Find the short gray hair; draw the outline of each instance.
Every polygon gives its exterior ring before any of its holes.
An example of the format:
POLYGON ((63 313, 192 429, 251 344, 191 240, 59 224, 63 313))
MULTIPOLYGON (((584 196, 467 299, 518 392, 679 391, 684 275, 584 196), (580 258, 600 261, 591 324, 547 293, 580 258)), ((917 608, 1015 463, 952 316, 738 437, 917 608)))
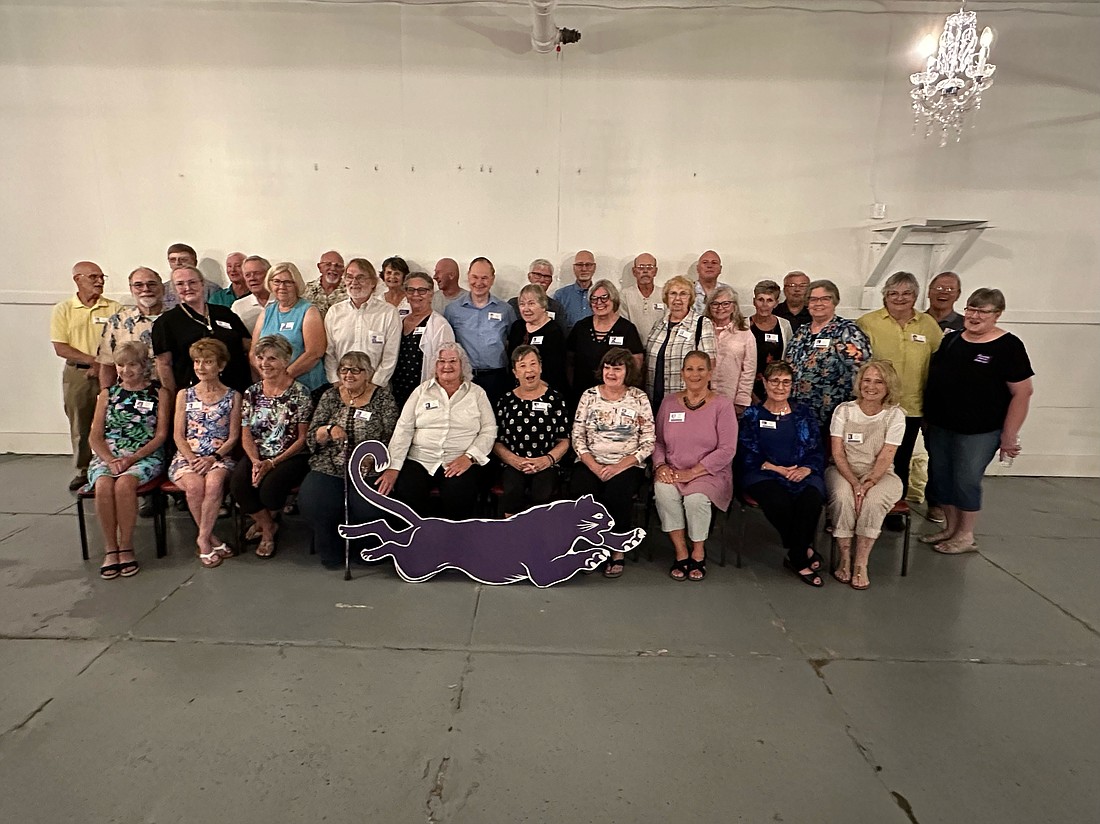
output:
POLYGON ((620 305, 620 294, 618 289, 610 280, 602 279, 593 283, 588 292, 590 302, 591 300, 591 294, 597 289, 602 287, 607 291, 612 303, 613 311, 618 312, 620 305))
POLYGON ((258 339, 254 344, 252 353, 254 358, 268 351, 273 351, 277 357, 288 365, 293 361, 293 350, 289 341, 284 337, 280 335, 267 335, 258 339))
POLYGON ((898 271, 888 277, 883 286, 881 291, 885 301, 887 292, 901 286, 909 287, 915 298, 919 298, 920 292, 920 287, 917 279, 914 274, 904 271, 898 271))
POLYGON ((838 305, 840 301, 840 292, 837 286, 832 281, 825 279, 812 280, 808 285, 806 294, 807 298, 816 288, 823 288, 829 293, 833 300, 834 305, 838 305))
POLYGON ((994 288, 979 288, 971 294, 966 303, 966 307, 981 308, 986 305, 992 306, 999 313, 1004 313, 1006 306, 1005 298, 1001 290, 994 288))
POLYGON ((368 354, 364 352, 356 350, 352 350, 344 354, 338 361, 338 368, 345 365, 350 366, 364 370, 368 383, 372 379, 375 372, 373 364, 368 354))
POLYGON ((548 300, 545 292, 541 285, 537 284, 527 284, 520 290, 518 298, 521 299, 525 296, 532 296, 538 303, 544 310, 548 305, 548 300))
POLYGON ((271 268, 270 262, 265 258, 259 255, 250 255, 241 263, 256 262, 261 263, 264 267, 265 271, 271 268))
POLYGON ((555 269, 551 262, 542 258, 534 259, 528 268, 528 272, 533 271, 536 266, 544 266, 549 268, 551 276, 553 276, 555 269))
POLYGON ((456 341, 444 341, 438 347, 435 354, 435 361, 437 361, 442 353, 446 351, 453 351, 458 355, 461 365, 461 373, 464 381, 469 382, 473 380, 473 369, 467 353, 464 347, 456 341))

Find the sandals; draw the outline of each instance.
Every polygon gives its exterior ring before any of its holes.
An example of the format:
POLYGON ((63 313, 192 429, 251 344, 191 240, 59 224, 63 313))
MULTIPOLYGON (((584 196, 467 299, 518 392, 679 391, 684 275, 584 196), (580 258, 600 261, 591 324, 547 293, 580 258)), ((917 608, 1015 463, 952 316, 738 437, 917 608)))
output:
POLYGON ((621 577, 625 569, 625 558, 619 559, 612 559, 608 561, 603 573, 604 578, 616 578, 621 577))
POLYGON ((833 570, 832 575, 838 582, 846 584, 853 580, 853 575, 851 567, 851 558, 850 554, 842 554, 837 567, 833 570))
MULTIPOLYGON (((111 580, 119 577, 120 573, 118 563, 109 564, 105 563, 99 569, 100 578, 104 580, 111 580)), ((113 555, 117 556, 120 552, 117 550, 104 552, 104 561, 106 561, 108 556, 113 555)))
POLYGON ((273 536, 271 540, 261 540, 255 551, 256 556, 266 559, 273 557, 276 552, 276 546, 274 538, 273 536))
POLYGON ((221 565, 223 558, 215 549, 207 553, 198 552, 198 557, 202 566, 205 568, 215 568, 221 565))
POLYGON ((850 584, 853 589, 860 590, 866 590, 870 585, 869 579, 867 575, 867 569, 866 565, 855 565, 851 573, 850 584))
MULTIPOLYGON (((121 577, 131 577, 135 575, 140 571, 140 567, 135 558, 128 561, 117 563, 118 573, 121 577)), ((125 553, 133 554, 133 549, 120 549, 118 554, 125 553)))
POLYGON ((691 568, 691 557, 680 560, 676 560, 671 566, 669 572, 669 577, 676 581, 684 581, 688 579, 688 575, 691 568))
POLYGON ((687 580, 694 582, 700 582, 706 578, 706 560, 704 556, 704 559, 698 560, 689 558, 689 567, 687 575, 687 580), (698 573, 697 576, 692 573, 698 573))
POLYGON ((236 554, 234 549, 230 547, 224 542, 220 544, 212 547, 212 552, 217 554, 220 558, 225 559, 233 557, 236 554))
POLYGON ((816 588, 822 587, 824 582, 816 570, 810 568, 808 572, 803 573, 800 568, 796 568, 788 558, 784 558, 783 563, 784 568, 789 569, 792 573, 806 584, 816 588))
POLYGON ((944 531, 940 531, 940 532, 918 536, 918 541, 925 544, 935 545, 944 542, 951 537, 951 533, 944 531))
POLYGON ((968 543, 962 541, 951 540, 938 543, 933 546, 934 550, 942 554, 953 555, 963 554, 977 551, 978 545, 976 541, 972 541, 968 543))

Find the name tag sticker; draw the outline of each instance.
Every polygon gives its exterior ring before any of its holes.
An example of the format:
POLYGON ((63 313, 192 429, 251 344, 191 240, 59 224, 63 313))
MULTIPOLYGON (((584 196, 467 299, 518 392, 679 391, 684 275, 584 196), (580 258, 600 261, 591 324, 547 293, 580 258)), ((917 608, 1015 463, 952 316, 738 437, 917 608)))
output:
POLYGON ((530 343, 535 346, 543 344, 543 336, 540 335, 532 337, 530 343))
POLYGON ((145 411, 152 410, 154 405, 152 401, 146 400, 136 400, 135 403, 135 407, 140 410, 145 411))
POLYGON ((399 316, 403 317, 411 313, 411 309, 407 308, 400 308, 398 311, 399 316))
POLYGON ((216 320, 215 323, 220 327, 230 330, 232 329, 232 325, 228 322, 223 320, 216 320))
POLYGON ((624 408, 620 410, 623 416, 624 417, 632 419, 636 417, 636 411, 632 409, 628 408, 624 408))
POLYGON ((370 343, 380 345, 384 344, 384 336, 380 334, 372 332, 370 335, 370 343))
POLYGON ((991 360, 991 356, 987 354, 979 354, 975 357, 974 362, 982 364, 988 364, 991 360))
POLYGON ((666 308, 664 303, 660 302, 655 302, 653 305, 654 310, 658 310, 662 311, 666 308))
POLYGON ((424 327, 418 327, 413 330, 412 334, 415 335, 423 335, 425 330, 424 327))
POLYGON ((93 317, 94 323, 99 324, 105 324, 108 322, 108 318, 102 317, 93 317))
POLYGON ((192 401, 186 403, 186 411, 201 411, 203 407, 202 401, 192 401))
POLYGON ((678 422, 685 422, 685 412, 669 412, 669 423, 678 422))
POLYGON ((776 422, 772 420, 760 419, 759 424, 760 428, 776 429, 776 422))
POLYGON ((552 311, 548 311, 547 314, 548 318, 552 320, 556 320, 556 313, 552 311))
POLYGON ((764 338, 765 342, 774 343, 779 342, 780 338, 779 334, 775 333, 768 333, 764 333, 764 338))
POLYGON ((295 327, 295 323, 291 321, 287 321, 279 323, 279 331, 292 331, 295 327))
POLYGON ((853 432, 851 433, 846 433, 845 438, 846 443, 863 444, 863 433, 853 432))
POLYGON ((425 410, 430 410, 439 408, 439 401, 427 401, 424 405, 425 410))
POLYGON ((690 339, 690 332, 684 328, 680 328, 677 333, 678 337, 685 339, 690 339))
POLYGON ((372 412, 368 410, 362 409, 356 409, 354 413, 354 418, 367 421, 371 420, 372 412))
POLYGON ((821 338, 823 339, 815 339, 813 346, 816 349, 826 349, 830 347, 831 343, 831 339, 821 338))
POLYGON ((608 340, 610 346, 624 346, 624 336, 609 336, 608 340))
POLYGON ((915 333, 911 335, 911 341, 919 343, 926 343, 926 336, 915 333))
POLYGON ((502 314, 498 312, 489 312, 488 317, 490 321, 498 321, 502 320, 502 314))
POLYGON ((537 412, 548 412, 550 408, 548 402, 538 401, 534 401, 532 404, 532 409, 537 412))

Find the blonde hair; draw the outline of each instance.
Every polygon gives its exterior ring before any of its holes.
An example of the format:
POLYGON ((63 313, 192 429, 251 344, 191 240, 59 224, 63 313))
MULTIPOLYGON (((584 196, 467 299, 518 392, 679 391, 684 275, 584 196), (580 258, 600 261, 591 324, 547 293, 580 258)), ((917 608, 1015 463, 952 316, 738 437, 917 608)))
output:
MULTIPOLYGON (((681 286, 686 289, 688 293, 694 301, 695 287, 694 282, 682 275, 677 275, 670 278, 662 287, 662 299, 667 307, 668 301, 668 295, 671 288, 676 285, 681 286)), ((689 306, 689 311, 693 310, 693 306, 689 306)))
POLYGON ((273 291, 272 286, 272 280, 276 275, 285 273, 290 274, 295 284, 297 292, 299 298, 301 298, 306 288, 305 282, 298 267, 293 262, 280 262, 271 267, 268 272, 265 285, 268 291, 273 291))
POLYGON ((876 369, 886 386, 886 395, 883 400, 884 406, 896 406, 900 391, 900 379, 891 361, 882 359, 871 359, 862 364, 855 375, 853 391, 857 399, 862 399, 860 388, 862 378, 867 371, 872 368, 876 369))
POLYGON ((188 352, 193 361, 204 357, 214 359, 220 368, 224 368, 229 363, 229 352, 227 346, 220 340, 213 338, 203 338, 190 345, 188 352))

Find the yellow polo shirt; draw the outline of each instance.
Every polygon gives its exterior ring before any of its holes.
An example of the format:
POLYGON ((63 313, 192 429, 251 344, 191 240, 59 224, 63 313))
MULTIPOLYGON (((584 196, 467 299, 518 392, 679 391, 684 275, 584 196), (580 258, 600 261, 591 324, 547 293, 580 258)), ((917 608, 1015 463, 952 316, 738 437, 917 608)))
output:
POLYGON ((927 381, 930 358, 939 347, 944 335, 935 319, 923 312, 918 312, 903 326, 890 316, 887 308, 868 312, 857 320, 857 324, 869 339, 873 358, 890 360, 899 376, 901 384, 901 397, 897 400, 907 416, 913 417, 923 416, 923 391, 927 381))
POLYGON ((69 299, 55 305, 52 312, 50 326, 51 341, 67 344, 86 354, 94 356, 97 352, 101 336, 109 318, 123 307, 119 303, 101 296, 93 306, 86 307, 75 295, 69 299))

